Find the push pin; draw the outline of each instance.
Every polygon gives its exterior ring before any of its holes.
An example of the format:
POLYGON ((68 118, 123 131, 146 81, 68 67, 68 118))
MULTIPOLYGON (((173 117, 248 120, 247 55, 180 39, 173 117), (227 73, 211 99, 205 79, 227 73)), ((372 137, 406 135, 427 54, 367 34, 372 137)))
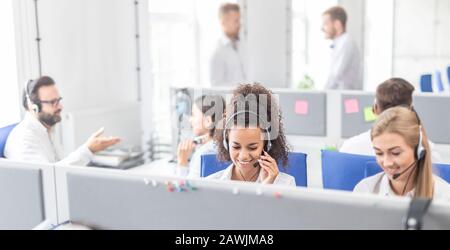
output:
POLYGON ((260 196, 262 195, 262 191, 259 187, 256 191, 256 193, 259 197, 260 196))
POLYGON ((236 195, 240 194, 239 193, 239 192, 238 188, 234 188, 233 190, 233 194, 236 195))
POLYGON ((147 187, 149 184, 149 180, 148 179, 144 179, 144 182, 147 187))
POLYGON ((175 189, 174 188, 172 184, 168 183, 167 188, 168 191, 170 192, 174 192, 175 189))
POLYGON ((275 197, 275 198, 280 199, 282 198, 282 196, 280 192, 276 192, 274 193, 275 197))
POLYGON ((191 184, 189 181, 186 181, 186 185, 187 189, 192 190, 190 191, 194 191, 198 190, 198 188, 192 185, 191 184))
POLYGON ((175 185, 175 190, 178 192, 182 192, 183 191, 181 186, 176 182, 175 181, 174 187, 175 185))

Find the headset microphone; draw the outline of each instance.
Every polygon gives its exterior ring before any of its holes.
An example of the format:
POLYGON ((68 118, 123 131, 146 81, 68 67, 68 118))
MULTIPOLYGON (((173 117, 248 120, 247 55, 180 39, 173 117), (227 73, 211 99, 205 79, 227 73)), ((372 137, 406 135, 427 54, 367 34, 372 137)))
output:
POLYGON ((404 172, 398 173, 393 175, 393 180, 399 179, 398 178, 409 170, 418 163, 418 161, 414 161, 408 168, 403 171, 404 172))

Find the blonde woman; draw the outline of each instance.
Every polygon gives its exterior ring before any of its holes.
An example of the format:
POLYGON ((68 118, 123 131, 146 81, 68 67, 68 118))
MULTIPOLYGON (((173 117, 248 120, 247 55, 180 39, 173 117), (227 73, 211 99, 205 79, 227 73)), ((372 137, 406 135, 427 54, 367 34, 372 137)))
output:
POLYGON ((449 184, 437 176, 433 175, 432 168, 430 149, 425 130, 421 123, 417 113, 413 110, 402 107, 396 107, 387 110, 381 114, 378 120, 373 126, 371 133, 371 138, 373 147, 376 154, 377 163, 381 166, 383 172, 374 176, 362 180, 354 189, 355 192, 380 194, 386 196, 396 195, 401 196, 416 197, 432 199, 444 199, 449 200, 450 196, 450 188, 449 184))

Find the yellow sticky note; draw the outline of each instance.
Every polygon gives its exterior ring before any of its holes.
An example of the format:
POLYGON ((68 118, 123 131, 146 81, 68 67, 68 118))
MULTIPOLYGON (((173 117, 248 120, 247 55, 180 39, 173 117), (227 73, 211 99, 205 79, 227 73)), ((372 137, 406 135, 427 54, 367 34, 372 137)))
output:
POLYGON ((365 108, 364 109, 364 117, 366 122, 372 122, 376 121, 377 117, 373 112, 372 107, 367 107, 365 108))

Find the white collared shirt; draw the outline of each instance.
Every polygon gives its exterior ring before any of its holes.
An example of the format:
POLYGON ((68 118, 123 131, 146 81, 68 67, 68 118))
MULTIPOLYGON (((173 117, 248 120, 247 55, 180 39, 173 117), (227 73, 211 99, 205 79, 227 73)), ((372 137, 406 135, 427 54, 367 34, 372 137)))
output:
MULTIPOLYGON (((205 178, 207 179, 211 179, 229 181, 232 177, 232 173, 234 166, 232 163, 231 165, 224 170, 217 172, 205 178)), ((273 184, 276 185, 296 186, 295 179, 293 176, 280 172, 276 178, 273 184)), ((262 183, 262 171, 261 171, 256 182, 257 183, 262 183)))
MULTIPOLYGON (((343 153, 354 154, 360 155, 375 156, 375 151, 374 151, 371 139, 371 132, 370 130, 350 138, 344 142, 339 151, 343 153)), ((431 152, 432 162, 435 163, 441 163, 442 159, 439 153, 434 150, 435 146, 430 140, 429 144, 431 152)))
POLYGON ((212 86, 227 85, 234 85, 242 83, 246 80, 247 65, 246 61, 246 51, 245 47, 239 39, 235 43, 236 48, 233 47, 233 42, 227 36, 223 35, 219 40, 210 60, 210 79, 212 86))
POLYGON ((201 156, 204 154, 217 153, 216 147, 213 140, 210 140, 210 141, 198 147, 193 154, 189 163, 189 167, 183 166, 176 166, 175 169, 175 175, 180 176, 186 176, 192 178, 200 178, 201 174, 201 156))
POLYGON ((23 121, 18 124, 11 132, 6 143, 5 150, 5 156, 7 159, 19 161, 29 161, 37 163, 59 163, 69 165, 78 165, 83 166, 88 164, 92 158, 94 156, 85 144, 72 153, 67 158, 62 159, 61 149, 55 144, 53 132, 49 133, 47 129, 39 120, 29 113, 27 112, 23 121))
MULTIPOLYGON (((395 192, 392 190, 389 179, 385 173, 383 172, 378 174, 367 178, 358 183, 354 189, 354 192, 361 193, 367 193, 378 194, 382 196, 396 196, 395 192)), ((441 199, 445 200, 450 201, 450 185, 444 180, 437 176, 433 175, 434 183, 434 199, 441 199)), ((414 189, 406 194, 407 197, 414 197, 414 189)))
POLYGON ((356 44, 347 33, 343 33, 342 35, 336 38, 333 42, 332 49, 330 70, 327 83, 325 89, 340 90, 362 90, 363 88, 362 59, 359 50, 356 44))

